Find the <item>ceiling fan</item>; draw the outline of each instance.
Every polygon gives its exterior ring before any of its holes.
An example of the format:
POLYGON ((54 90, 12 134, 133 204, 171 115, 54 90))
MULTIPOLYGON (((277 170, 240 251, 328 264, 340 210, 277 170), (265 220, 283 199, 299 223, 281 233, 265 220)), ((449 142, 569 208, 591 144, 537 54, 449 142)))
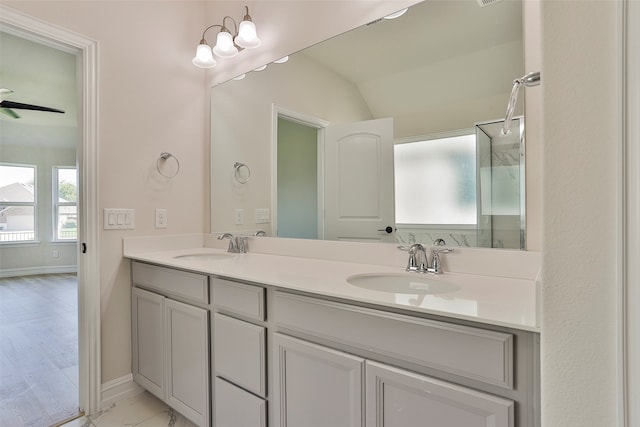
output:
POLYGON ((13 92, 12 90, 4 88, 0 88, 0 112, 9 116, 16 119, 21 117, 13 110, 15 109, 30 110, 39 111, 60 113, 64 113, 64 111, 58 109, 47 107, 10 101, 4 99, 5 96, 13 92))

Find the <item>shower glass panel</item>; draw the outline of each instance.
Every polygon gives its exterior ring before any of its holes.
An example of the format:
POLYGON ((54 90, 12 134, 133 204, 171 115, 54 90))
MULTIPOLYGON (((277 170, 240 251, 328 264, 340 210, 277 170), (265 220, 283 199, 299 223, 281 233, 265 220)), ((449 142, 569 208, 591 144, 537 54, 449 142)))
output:
POLYGON ((518 249, 525 249, 524 232, 524 147, 523 143, 524 133, 524 122, 521 116, 511 122, 510 132, 505 135, 502 131, 503 121, 476 124, 477 155, 478 247, 518 249))

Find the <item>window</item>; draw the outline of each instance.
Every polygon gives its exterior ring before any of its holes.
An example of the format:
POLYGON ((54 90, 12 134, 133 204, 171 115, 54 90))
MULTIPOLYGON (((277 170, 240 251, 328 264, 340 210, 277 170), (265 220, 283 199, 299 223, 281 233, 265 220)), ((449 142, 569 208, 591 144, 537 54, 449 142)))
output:
POLYGON ((394 152, 396 215, 396 222, 400 224, 454 225, 472 225, 477 223, 476 192, 476 142, 475 134, 465 135, 403 143, 394 145, 394 152))
POLYGON ((67 241, 77 240, 77 228, 78 224, 77 211, 77 172, 75 167, 53 167, 53 203, 54 225, 54 240, 67 241))
POLYGON ((0 164, 0 243, 36 241, 36 187, 35 183, 36 175, 36 165, 0 164))

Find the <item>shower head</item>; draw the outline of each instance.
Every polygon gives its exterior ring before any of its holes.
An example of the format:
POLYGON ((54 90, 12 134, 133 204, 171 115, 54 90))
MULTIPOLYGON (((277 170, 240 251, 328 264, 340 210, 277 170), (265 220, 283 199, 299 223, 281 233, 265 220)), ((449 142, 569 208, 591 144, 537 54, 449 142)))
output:
POLYGON ((540 84, 540 72, 532 72, 527 74, 520 79, 518 79, 518 80, 521 86, 522 85, 526 87, 531 87, 536 86, 540 84))
POLYGON ((505 120, 502 131, 503 136, 509 134, 512 119, 514 112, 518 94, 520 87, 529 87, 538 86, 540 83, 540 72, 531 72, 520 78, 514 80, 511 95, 508 104, 505 120))

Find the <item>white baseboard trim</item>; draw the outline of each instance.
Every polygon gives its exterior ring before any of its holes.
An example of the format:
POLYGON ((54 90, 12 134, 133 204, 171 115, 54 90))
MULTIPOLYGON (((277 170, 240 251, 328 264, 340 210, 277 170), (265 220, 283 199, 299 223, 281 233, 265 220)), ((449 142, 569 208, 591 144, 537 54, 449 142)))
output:
POLYGON ((35 275, 48 274, 75 273, 78 271, 77 265, 62 265, 60 266, 42 266, 21 268, 7 269, 2 269, 0 272, 0 278, 14 277, 35 275))
POLYGON ((128 374, 119 378, 103 383, 101 387, 101 396, 100 409, 104 409, 107 408, 119 400, 131 397, 143 392, 144 389, 134 382, 133 379, 132 374, 128 374))

